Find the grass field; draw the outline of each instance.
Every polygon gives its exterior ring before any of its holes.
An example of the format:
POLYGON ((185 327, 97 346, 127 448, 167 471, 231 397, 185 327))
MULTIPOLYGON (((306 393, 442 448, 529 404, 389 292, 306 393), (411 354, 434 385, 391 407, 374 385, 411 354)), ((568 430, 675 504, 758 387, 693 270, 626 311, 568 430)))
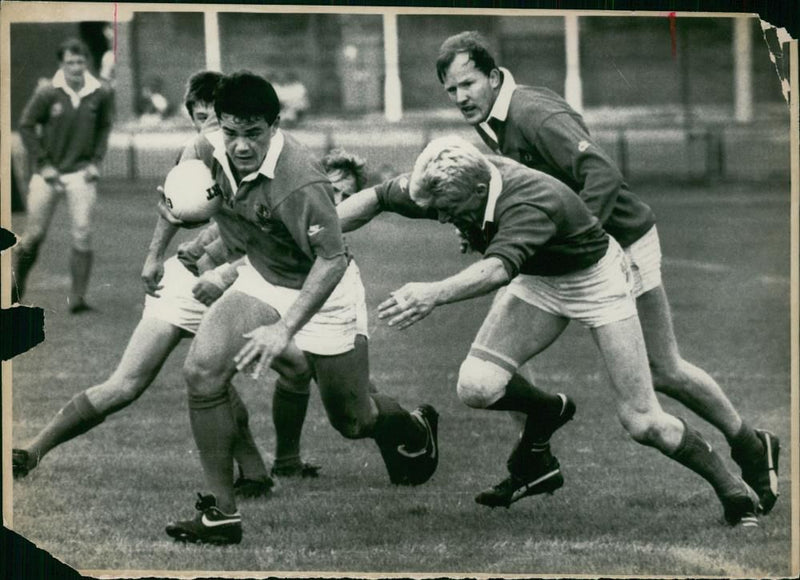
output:
MULTIPOLYGON (((443 308, 402 334, 371 320, 372 373, 376 383, 410 407, 426 400, 440 410, 440 468, 429 483, 417 489, 391 488, 373 442, 344 440, 328 425, 315 392, 304 432, 305 455, 324 466, 319 479, 282 482, 272 500, 243 502, 245 536, 241 545, 223 548, 176 545, 162 531, 169 519, 192 516, 195 491, 203 491, 202 475, 191 436, 180 368, 188 345, 179 346, 150 390, 136 403, 89 434, 54 450, 30 476, 14 484, 14 529, 71 566, 84 570, 316 571, 398 573, 573 575, 789 576, 790 572, 790 440, 789 211, 788 186, 719 186, 711 187, 639 186, 639 192, 656 210, 665 258, 664 273, 683 353, 718 379, 748 422, 772 429, 782 440, 781 500, 757 530, 726 528, 713 490, 698 477, 629 439, 614 417, 611 390, 588 332, 574 324, 537 362, 533 371, 541 386, 573 394, 579 406, 576 418, 553 439, 567 482, 555 495, 525 499, 509 509, 489 510, 474 503, 473 494, 503 477, 505 458, 517 434, 505 414, 473 411, 457 401, 454 385, 458 367, 488 307, 488 298, 443 308)), ((14 361, 13 438, 16 445, 32 437, 73 394, 107 377, 139 318, 143 296, 138 276, 155 219, 151 205, 154 183, 106 183, 96 218, 96 269, 89 299, 98 310, 75 319, 67 313, 66 210, 61 207, 25 298, 46 310, 46 342, 14 361)), ((458 241, 449 228, 386 217, 347 238, 361 268, 371 309, 404 281, 432 280, 457 270, 475 258, 458 255, 458 241)), ((259 442, 267 453, 272 450, 271 384, 238 379, 259 442)), ((720 434, 670 401, 664 405, 700 428, 727 458, 727 446, 720 434)), ((14 230, 21 231, 25 216, 15 216, 14 230)))

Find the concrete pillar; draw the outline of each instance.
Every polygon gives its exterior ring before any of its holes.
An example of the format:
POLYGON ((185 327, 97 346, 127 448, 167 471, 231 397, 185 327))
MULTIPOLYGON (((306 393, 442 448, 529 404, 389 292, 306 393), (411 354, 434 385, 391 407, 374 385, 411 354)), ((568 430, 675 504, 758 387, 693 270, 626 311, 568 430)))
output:
POLYGON ((217 11, 211 9, 207 9, 204 13, 204 23, 206 70, 213 71, 221 71, 221 54, 218 15, 217 11))
POLYGON ((735 118, 737 122, 751 122, 753 118, 752 58, 752 40, 751 27, 752 21, 749 16, 741 16, 734 19, 734 37, 732 46, 734 61, 734 98, 735 118))
POLYGON ((568 103, 579 113, 583 111, 582 81, 580 71, 580 52, 579 33, 580 33, 578 16, 575 14, 567 14, 565 17, 565 41, 566 63, 565 98, 568 103))
POLYGON ((114 43, 116 50, 114 69, 115 103, 115 122, 119 124, 133 120, 136 116, 134 108, 137 92, 136 87, 135 72, 132 65, 135 57, 134 53, 137 48, 134 43, 132 31, 133 25, 131 21, 119 21, 114 28, 116 37, 114 43))
POLYGON ((402 116, 402 89, 399 71, 399 43, 397 27, 397 15, 393 13, 384 13, 383 18, 385 69, 384 102, 385 116, 388 121, 393 122, 401 121, 402 116))

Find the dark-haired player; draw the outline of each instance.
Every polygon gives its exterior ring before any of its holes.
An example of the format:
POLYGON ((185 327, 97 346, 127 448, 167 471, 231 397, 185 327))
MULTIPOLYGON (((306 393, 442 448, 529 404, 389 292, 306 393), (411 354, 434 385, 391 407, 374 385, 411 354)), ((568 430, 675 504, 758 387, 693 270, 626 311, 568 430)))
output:
MULTIPOLYGON (((427 404, 408 414, 392 397, 370 391, 367 343, 357 337, 358 303, 364 289, 355 269, 350 267, 334 204, 332 187, 320 165, 293 138, 279 130, 279 103, 273 87, 265 79, 245 71, 223 78, 215 95, 215 110, 221 130, 200 136, 184 156, 203 159, 222 190, 225 202, 215 218, 225 239, 228 228, 245 241, 245 261, 234 284, 211 308, 199 328, 184 367, 189 396, 190 420, 210 495, 200 496, 195 519, 169 523, 167 533, 178 540, 214 543, 239 543, 243 530, 234 495, 231 450, 235 435, 226 383, 238 371, 252 369, 255 378, 272 365, 280 374, 310 363, 331 424, 346 438, 375 438, 394 484, 422 484, 432 476, 438 463, 436 439, 437 413, 427 404)), ((176 226, 162 216, 161 241, 168 241, 176 226)))
MULTIPOLYGON (((227 262, 227 249, 220 244, 216 225, 212 225, 193 240, 181 245, 177 254, 161 266, 150 254, 142 271, 147 294, 142 318, 134 331, 115 371, 103 382, 77 394, 28 444, 12 451, 13 474, 17 478, 26 476, 55 447, 90 430, 104 421, 106 417, 132 404, 152 384, 165 361, 181 340, 194 334, 210 304, 220 296, 236 277, 235 267, 227 262)), ((299 440, 308 400, 310 377, 307 369, 290 380, 285 380, 285 390, 291 389, 288 394, 276 392, 273 408, 276 419, 276 456, 273 472, 278 475, 315 474, 319 468, 299 461, 299 440)), ((229 384, 231 405, 239 432, 234 452, 240 470, 236 485, 237 494, 249 497, 267 495, 273 485, 248 425, 248 412, 233 386, 229 384)), ((186 108, 197 132, 214 121, 213 94, 221 73, 202 71, 189 78, 185 99, 186 108)))
MULTIPOLYGON (((548 89, 517 85, 510 72, 497 66, 485 39, 476 32, 463 32, 444 40, 436 64, 437 75, 450 99, 490 148, 527 166, 550 174, 567 185, 580 196, 608 233, 619 242, 632 266, 635 297, 656 390, 677 400, 721 431, 731 447, 731 456, 741 468, 743 478, 759 494, 762 511, 768 514, 778 497, 777 479, 779 439, 767 431, 754 429, 744 421, 719 385, 708 373, 684 359, 679 351, 668 301, 661 277, 661 252, 653 211, 630 191, 615 163, 593 140, 581 116, 560 97, 548 89)), ((547 448, 548 432, 536 434, 536 420, 532 420, 522 433, 522 443, 533 451, 547 448)), ((525 476, 525 482, 546 475, 552 464, 547 459, 538 461, 540 468, 525 476)), ((494 501, 509 487, 505 483, 481 495, 480 500, 494 501)))
POLYGON ((14 255, 12 301, 19 301, 24 295, 28 275, 36 260, 60 198, 65 197, 68 203, 72 224, 72 245, 70 256, 71 289, 68 298, 69 312, 76 314, 90 309, 85 300, 93 258, 91 247, 91 218, 97 195, 98 168, 106 152, 113 119, 113 97, 111 91, 87 71, 88 49, 80 40, 70 39, 61 44, 57 52, 60 67, 51 81, 39 86, 23 111, 19 129, 33 168, 27 200, 27 224, 14 255))

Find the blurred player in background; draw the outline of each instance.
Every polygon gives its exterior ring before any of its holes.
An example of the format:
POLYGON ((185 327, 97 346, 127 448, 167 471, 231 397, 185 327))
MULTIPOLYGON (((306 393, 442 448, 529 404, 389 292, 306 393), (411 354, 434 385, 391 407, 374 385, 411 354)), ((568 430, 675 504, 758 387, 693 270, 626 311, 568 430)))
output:
MULTIPOLYGON (((548 89, 517 85, 509 71, 497 66, 485 39, 476 32, 463 32, 449 38, 442 44, 436 64, 437 75, 450 99, 493 151, 559 179, 580 196, 608 233, 619 242, 632 266, 634 292, 656 390, 678 401, 720 430, 730 445, 732 458, 740 466, 744 480, 758 493, 763 513, 769 513, 778 497, 777 481, 779 441, 771 432, 754 429, 744 421, 716 381, 705 371, 685 360, 679 352, 668 301, 661 277, 661 252, 653 211, 630 191, 615 163, 593 140, 581 116, 560 97, 548 89)), ((525 479, 562 476, 554 471, 548 445, 549 433, 537 433, 536 420, 532 418, 523 430, 521 442, 530 448, 532 464, 541 465, 525 479)), ((552 394, 541 410, 546 415, 560 404, 552 394)))
MULTIPOLYGON (((181 245, 176 256, 169 259, 160 271, 150 255, 142 271, 147 295, 142 318, 134 332, 116 370, 107 380, 76 395, 29 444, 12 452, 14 477, 25 477, 51 449, 93 428, 110 415, 130 405, 151 385, 168 356, 182 339, 193 335, 208 308, 236 278, 235 266, 227 262, 228 251, 221 243, 217 226, 212 224, 194 239, 181 245)), ((316 476, 320 467, 300 461, 300 436, 308 405, 310 373, 307 369, 290 380, 286 378, 274 395, 273 414, 276 431, 276 456, 271 473, 280 476, 316 476)), ((235 388, 229 384, 231 407, 240 433, 233 451, 240 471, 235 486, 238 494, 248 498, 267 495, 273 485, 248 425, 248 413, 235 388)), ((189 80, 184 102, 195 129, 199 132, 205 127, 214 127, 213 94, 222 74, 204 71, 195 74, 189 80)))
POLYGON ((72 245, 70 259, 71 288, 68 298, 69 312, 76 314, 90 309, 85 300, 93 258, 91 247, 91 218, 96 198, 100 164, 106 152, 113 119, 113 95, 109 89, 87 71, 88 48, 77 39, 70 39, 61 44, 57 52, 60 67, 50 82, 40 85, 24 109, 19 128, 33 171, 28 192, 26 229, 19 242, 14 256, 13 271, 12 301, 18 302, 24 295, 28 275, 35 262, 60 198, 66 197, 72 224, 72 245))
MULTIPOLYGON (((541 394, 517 374, 518 368, 551 345, 574 319, 589 328, 603 358, 616 398, 617 418, 636 442, 652 447, 699 474, 711 484, 723 506, 728 524, 757 525, 758 496, 738 477, 730 473, 699 432, 662 409, 654 393, 641 329, 628 279, 630 273, 622 248, 602 228, 583 202, 566 185, 552 177, 502 157, 486 157, 464 139, 447 137, 432 141, 418 157, 413 172, 355 194, 338 207, 344 232, 361 226, 385 210, 412 218, 431 219, 457 226, 482 259, 446 279, 428 283, 407 283, 379 306, 379 317, 402 331, 426 317, 438 306, 474 298, 507 286, 495 299, 459 371, 457 389, 460 400, 472 408, 520 412, 533 417, 540 415, 541 394)), ((477 501, 486 505, 507 507, 520 498, 540 492, 526 479, 530 457, 517 449, 513 455, 512 476, 499 488, 478 496, 477 501)))

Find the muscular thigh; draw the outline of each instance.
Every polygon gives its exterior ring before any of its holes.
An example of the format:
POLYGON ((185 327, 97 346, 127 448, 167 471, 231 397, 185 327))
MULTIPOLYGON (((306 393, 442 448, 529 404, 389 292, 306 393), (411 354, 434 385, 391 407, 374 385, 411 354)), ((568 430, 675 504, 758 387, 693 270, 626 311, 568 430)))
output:
POLYGON ((548 347, 565 329, 569 320, 563 317, 545 311, 515 296, 510 292, 504 292, 496 297, 472 345, 471 353, 483 358, 488 358, 513 372, 528 360, 548 347))
POLYGON ((213 304, 202 321, 191 346, 187 360, 187 365, 210 370, 220 374, 233 374, 235 370, 234 356, 245 344, 244 334, 260 326, 276 322, 280 317, 275 309, 253 297, 230 289, 213 304))
POLYGON ((349 415, 359 416, 363 422, 370 416, 371 403, 369 395, 371 388, 369 373, 368 340, 364 335, 358 335, 353 349, 346 353, 332 356, 310 355, 321 397, 328 414, 332 419, 349 415))

